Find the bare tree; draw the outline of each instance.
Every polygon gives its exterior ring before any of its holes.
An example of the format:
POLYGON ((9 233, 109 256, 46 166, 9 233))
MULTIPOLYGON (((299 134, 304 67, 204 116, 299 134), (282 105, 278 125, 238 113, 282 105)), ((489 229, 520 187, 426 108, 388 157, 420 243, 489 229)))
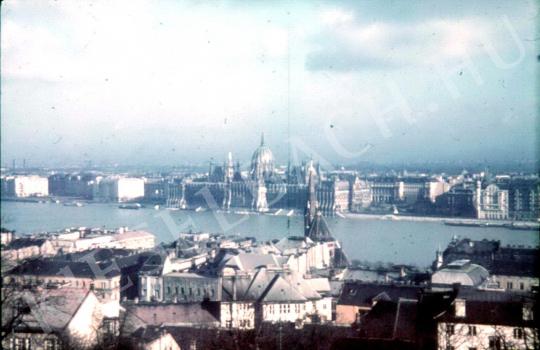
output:
POLYGON ((495 349, 499 350, 522 349, 527 350, 538 349, 539 345, 538 332, 538 328, 532 327, 525 327, 521 326, 512 328, 510 332, 509 326, 493 326, 492 338, 488 344, 484 348, 490 350, 495 349))

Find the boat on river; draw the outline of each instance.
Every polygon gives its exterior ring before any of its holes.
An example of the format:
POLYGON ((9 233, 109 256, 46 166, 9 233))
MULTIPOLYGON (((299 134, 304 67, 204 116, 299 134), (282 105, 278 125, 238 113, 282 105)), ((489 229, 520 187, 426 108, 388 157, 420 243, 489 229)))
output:
POLYGON ((69 202, 63 203, 64 206, 73 207, 83 207, 84 205, 83 203, 75 201, 76 202, 69 202))
POLYGON ((119 205, 119 208, 122 209, 126 209, 137 210, 143 208, 143 206, 139 203, 131 203, 127 204, 123 204, 119 205))

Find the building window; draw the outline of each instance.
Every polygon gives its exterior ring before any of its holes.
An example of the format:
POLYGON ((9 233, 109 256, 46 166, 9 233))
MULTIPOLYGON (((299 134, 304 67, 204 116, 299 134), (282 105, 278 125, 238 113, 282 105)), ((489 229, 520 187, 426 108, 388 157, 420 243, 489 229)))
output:
POLYGON ((511 282, 507 282, 507 289, 513 289, 513 283, 511 282))
POLYGON ((453 335, 455 332, 455 328, 453 324, 447 324, 446 327, 446 333, 449 335, 453 335))
POLYGON ((45 350, 60 350, 61 348, 60 344, 57 339, 46 339, 44 344, 45 346, 45 350))
POLYGON ((476 326, 469 326, 468 329, 468 335, 472 336, 476 336, 477 335, 477 331, 476 326))
POLYGON ((167 286, 167 295, 170 295, 171 294, 171 290, 169 286, 167 286))
POLYGON ((501 341, 499 337, 489 337, 489 345, 488 349, 491 350, 501 350, 501 341))
POLYGON ((179 289, 177 285, 175 288, 175 294, 178 295, 179 293, 179 289))
POLYGON ((520 282, 520 290, 524 290, 525 288, 524 283, 522 282, 520 282))
POLYGON ((523 330, 520 328, 515 328, 513 331, 514 338, 517 339, 522 339, 523 337, 523 330))
POLYGON ((13 349, 18 350, 31 350, 31 345, 30 338, 15 338, 13 344, 13 349))
POLYGON ((185 295, 185 291, 184 287, 181 287, 181 294, 184 295, 185 295))

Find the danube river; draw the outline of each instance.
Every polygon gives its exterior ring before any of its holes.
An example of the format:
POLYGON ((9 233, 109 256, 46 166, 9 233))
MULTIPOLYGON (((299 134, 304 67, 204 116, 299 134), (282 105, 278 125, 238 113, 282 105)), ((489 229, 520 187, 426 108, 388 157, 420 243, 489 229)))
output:
MULTIPOLYGON (((135 210, 120 209, 115 204, 91 204, 81 207, 73 207, 52 203, 2 202, 1 204, 2 226, 23 234, 63 229, 67 227, 100 227, 113 228, 124 226, 134 229, 146 230, 156 235, 159 241, 172 241, 180 232, 189 230, 255 237, 259 241, 281 238, 288 235, 303 235, 303 216, 254 215, 211 212, 156 210, 152 207, 135 210)), ((445 247, 454 236, 467 237, 474 239, 498 239, 504 244, 534 246, 539 245, 539 236, 537 231, 511 230, 504 228, 460 227, 445 225, 441 222, 396 221, 357 217, 349 218, 326 218, 330 228, 336 238, 340 240, 345 251, 350 258, 364 261, 414 264, 423 267, 428 266, 433 260, 438 246, 445 247)))

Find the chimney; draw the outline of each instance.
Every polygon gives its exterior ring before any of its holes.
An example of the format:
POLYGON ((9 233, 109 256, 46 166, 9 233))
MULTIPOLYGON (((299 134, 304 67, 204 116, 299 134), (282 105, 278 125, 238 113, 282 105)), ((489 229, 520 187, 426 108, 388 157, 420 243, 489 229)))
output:
POLYGON ((455 317, 459 317, 463 318, 466 317, 466 300, 464 299, 455 299, 454 306, 455 310, 455 317))
POLYGON ((236 282, 236 273, 235 271, 235 275, 232 276, 232 285, 233 301, 236 301, 237 297, 236 282))
POLYGON ((530 321, 534 320, 533 307, 534 306, 530 303, 524 303, 522 307, 522 319, 525 321, 530 321))

